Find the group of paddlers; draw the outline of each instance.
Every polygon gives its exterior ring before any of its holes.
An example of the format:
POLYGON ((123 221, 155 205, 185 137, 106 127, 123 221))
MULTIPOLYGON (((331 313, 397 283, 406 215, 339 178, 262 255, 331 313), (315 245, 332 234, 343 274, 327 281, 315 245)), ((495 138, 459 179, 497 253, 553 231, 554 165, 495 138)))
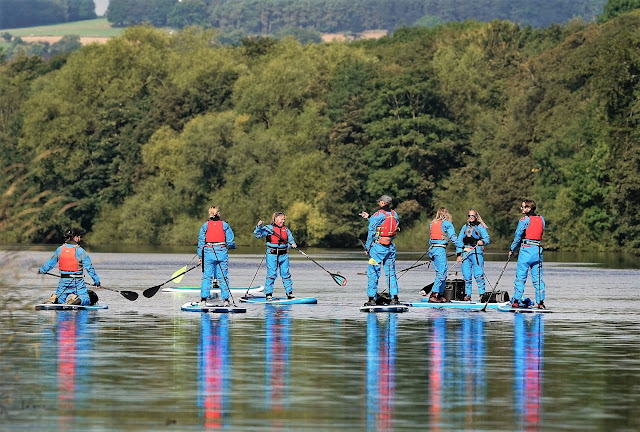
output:
MULTIPOLYGON (((445 207, 440 207, 430 226, 428 255, 436 273, 428 302, 450 302, 443 294, 446 284, 448 265, 446 248, 449 241, 456 245, 457 262, 461 263, 462 271, 465 282, 465 300, 472 301, 472 282, 475 277, 480 297, 485 293, 484 261, 483 252, 490 239, 486 226, 476 209, 469 210, 467 222, 457 235, 452 222, 452 217, 445 207)), ((368 269, 367 306, 377 305, 378 279, 384 266, 392 306, 400 304, 398 284, 395 267, 396 255, 394 240, 399 228, 400 221, 397 212, 391 209, 392 197, 383 194, 378 201, 379 208, 371 217, 366 211, 359 214, 369 220, 368 234, 364 252, 369 256, 368 269)), ((57 291, 48 299, 47 303, 62 303, 74 305, 91 305, 97 301, 97 295, 86 287, 83 277, 83 269, 92 277, 95 287, 100 287, 100 280, 87 253, 80 245, 83 233, 75 228, 64 233, 64 244, 57 248, 49 260, 39 268, 38 274, 46 274, 58 263, 60 275, 57 291)), ((230 288, 228 272, 228 250, 235 249, 234 234, 229 224, 221 219, 219 207, 213 206, 208 209, 209 218, 200 228, 196 255, 203 270, 200 297, 200 306, 206 306, 211 293, 212 284, 218 282, 224 307, 229 306, 230 288)), ((545 225, 544 219, 535 213, 536 201, 525 199, 521 207, 523 215, 519 222, 508 255, 508 261, 519 248, 519 252, 512 307, 520 307, 523 303, 524 286, 530 269, 536 293, 535 306, 544 308, 545 289, 542 280, 542 248, 540 243, 545 225)), ((261 219, 257 223, 253 233, 256 238, 266 238, 266 252, 265 257, 267 272, 264 291, 267 301, 272 300, 274 285, 279 270, 288 299, 294 299, 293 285, 289 268, 289 248, 297 248, 292 232, 285 226, 286 216, 283 212, 275 212, 270 224, 265 225, 261 219)), ((423 295, 429 294, 423 289, 423 295)))

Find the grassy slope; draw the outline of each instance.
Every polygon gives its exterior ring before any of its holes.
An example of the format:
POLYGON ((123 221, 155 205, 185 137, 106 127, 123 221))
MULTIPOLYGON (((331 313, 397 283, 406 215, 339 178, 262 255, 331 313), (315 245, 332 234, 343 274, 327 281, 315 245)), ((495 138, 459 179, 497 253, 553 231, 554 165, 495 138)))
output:
POLYGON ((97 19, 73 22, 53 25, 24 28, 10 29, 1 29, 0 33, 8 32, 13 36, 53 36, 76 35, 82 37, 114 37, 119 35, 125 30, 122 28, 113 28, 106 18, 99 18, 97 19))

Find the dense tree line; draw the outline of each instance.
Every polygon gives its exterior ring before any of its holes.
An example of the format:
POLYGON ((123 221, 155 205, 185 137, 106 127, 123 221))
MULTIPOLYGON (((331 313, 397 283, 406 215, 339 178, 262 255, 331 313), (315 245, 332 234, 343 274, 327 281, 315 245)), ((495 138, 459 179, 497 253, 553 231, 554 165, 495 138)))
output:
POLYGON ((546 244, 557 248, 640 249, 640 164, 638 95, 640 90, 640 12, 635 11, 599 24, 577 22, 538 29, 505 21, 452 23, 434 28, 405 28, 376 41, 304 45, 291 39, 245 38, 240 46, 221 46, 214 32, 193 27, 172 35, 149 27, 133 27, 105 45, 91 45, 54 61, 24 56, 0 66, 0 241, 57 241, 61 230, 75 223, 91 231, 91 241, 98 243, 192 244, 209 205, 218 204, 243 245, 251 242, 253 224, 276 210, 284 210, 300 244, 328 246, 354 246, 366 227, 357 212, 373 209, 380 193, 392 194, 403 221, 399 244, 424 247, 428 222, 442 205, 453 211, 455 227, 459 227, 469 206, 477 209, 489 224, 494 240, 510 238, 519 215, 518 204, 523 197, 535 198, 548 222, 546 244))
POLYGON ((83 20, 96 18, 94 0, 0 0, 0 29, 26 27, 53 24, 83 20))
POLYGON ((160 26, 168 25, 180 28, 189 25, 213 26, 226 32, 239 31, 245 34, 272 35, 289 28, 306 28, 321 32, 361 32, 365 30, 379 29, 394 30, 400 27, 418 24, 434 24, 451 21, 504 19, 525 25, 540 27, 567 22, 573 18, 581 17, 585 21, 589 21, 601 13, 605 0, 493 0, 272 0, 154 0, 111 0, 107 13, 108 20, 116 26, 126 26, 144 23, 160 26))

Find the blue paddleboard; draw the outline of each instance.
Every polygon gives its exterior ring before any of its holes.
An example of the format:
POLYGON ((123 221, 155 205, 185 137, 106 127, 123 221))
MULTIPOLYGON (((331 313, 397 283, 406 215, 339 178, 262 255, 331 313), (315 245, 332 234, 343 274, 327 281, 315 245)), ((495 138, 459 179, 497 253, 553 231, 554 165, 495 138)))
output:
POLYGON ((310 297, 298 298, 290 299, 277 297, 273 297, 272 300, 268 301, 267 302, 266 297, 256 296, 244 296, 240 298, 241 302, 251 303, 270 304, 317 304, 317 299, 310 297))
POLYGON ((81 305, 57 304, 35 304, 35 310, 91 310, 104 309, 108 309, 108 305, 103 305, 97 304, 85 306, 81 305))
MULTIPOLYGON (((255 286, 251 287, 231 287, 230 290, 231 295, 238 296, 246 295, 248 289, 248 294, 252 295, 261 293, 264 289, 264 286, 255 286)), ((196 293, 200 293, 201 289, 200 287, 190 286, 186 286, 182 287, 170 287, 161 289, 164 292, 175 292, 196 293)), ((210 291, 212 295, 216 294, 219 296, 221 291, 220 288, 212 288, 210 291)))
POLYGON ((540 309, 536 307, 530 307, 522 308, 524 307, 513 308, 509 305, 505 306, 501 306, 496 309, 501 312, 524 313, 550 313, 554 312, 548 309, 540 309))
POLYGON ((246 313, 246 308, 242 308, 234 306, 225 307, 221 305, 207 304, 207 306, 200 306, 198 302, 189 302, 182 305, 181 308, 182 311, 193 312, 216 313, 246 313))
MULTIPOLYGON (((485 307, 485 303, 481 302, 457 301, 448 302, 444 303, 433 302, 429 302, 422 300, 424 301, 418 302, 409 303, 407 304, 413 307, 441 308, 459 309, 468 310, 481 310, 485 307)), ((502 306, 506 306, 510 304, 509 302, 505 302, 501 303, 487 303, 486 309, 496 309, 502 306)))
POLYGON ((398 313, 407 312, 409 308, 405 304, 401 305, 386 305, 366 306, 359 307, 361 312, 369 312, 378 313, 387 312, 398 313))

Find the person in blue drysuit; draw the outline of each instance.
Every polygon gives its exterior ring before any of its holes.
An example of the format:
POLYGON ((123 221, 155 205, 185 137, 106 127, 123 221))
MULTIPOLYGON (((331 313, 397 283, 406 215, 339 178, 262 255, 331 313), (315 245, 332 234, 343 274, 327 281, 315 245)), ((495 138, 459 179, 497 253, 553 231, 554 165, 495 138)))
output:
POLYGON ((201 297, 200 306, 206 306, 206 302, 210 295, 210 291, 215 278, 221 287, 221 293, 225 308, 230 306, 229 300, 230 292, 228 273, 228 250, 236 248, 234 241, 234 235, 232 230, 228 223, 221 220, 219 208, 215 206, 211 206, 208 211, 209 217, 208 221, 203 224, 199 232, 197 251, 197 255, 199 258, 199 264, 203 264, 203 272, 201 288, 201 297))
POLYGON ((522 298, 529 269, 531 273, 532 282, 536 291, 535 300, 537 307, 542 309, 546 308, 544 303, 545 295, 545 285, 542 279, 543 250, 541 245, 541 241, 545 226, 545 221, 543 217, 536 214, 535 211, 537 206, 534 200, 526 199, 522 201, 521 210, 524 215, 519 221, 516 230, 513 242, 509 251, 509 259, 519 247, 519 251, 514 288, 514 294, 512 300, 512 307, 519 307, 524 306, 522 298))
POLYGON ((267 246, 266 257, 267 274, 265 284, 265 295, 267 301, 271 301, 275 282, 279 268, 286 294, 288 299, 294 299, 293 289, 293 285, 289 268, 289 256, 288 251, 289 247, 297 248, 293 235, 289 229, 285 226, 286 215, 281 212, 275 212, 272 217, 272 223, 268 225, 263 226, 263 221, 259 220, 254 231, 254 236, 259 239, 265 237, 267 246))
POLYGON ((430 259, 433 263, 434 269, 436 273, 429 302, 449 302, 443 295, 445 289, 448 269, 446 248, 449 241, 455 244, 458 238, 457 238, 454 227, 452 223, 452 217, 445 207, 440 207, 437 212, 435 219, 430 223, 429 255, 430 259))
POLYGON ((393 199, 388 195, 382 195, 378 201, 379 209, 370 218, 368 213, 362 211, 361 216, 369 219, 368 234, 365 253, 370 256, 367 273, 368 279, 367 294, 368 300, 363 306, 376 306, 376 300, 378 283, 381 271, 381 265, 384 265, 389 293, 393 298, 389 304, 396 305, 400 304, 398 297, 399 291, 395 267, 396 255, 396 248, 393 242, 396 234, 399 229, 399 218, 396 212, 390 208, 393 199))
POLYGON ((478 293, 481 298, 485 291, 484 266, 484 259, 483 255, 484 247, 490 243, 490 240, 486 225, 476 210, 470 209, 468 212, 468 221, 462 228, 458 236, 456 243, 457 261, 461 263, 462 272, 465 282, 465 301, 471 301, 473 277, 475 277, 478 288, 478 293))
POLYGON ((49 260, 39 268, 38 274, 42 274, 46 273, 54 267, 57 262, 60 273, 60 278, 56 293, 52 295, 46 303, 60 303, 86 306, 97 302, 97 296, 95 296, 93 303, 83 277, 83 270, 86 270, 93 280, 96 287, 100 287, 100 280, 92 264, 91 260, 85 250, 79 246, 83 233, 80 229, 72 228, 64 233, 64 244, 57 248, 49 260))

